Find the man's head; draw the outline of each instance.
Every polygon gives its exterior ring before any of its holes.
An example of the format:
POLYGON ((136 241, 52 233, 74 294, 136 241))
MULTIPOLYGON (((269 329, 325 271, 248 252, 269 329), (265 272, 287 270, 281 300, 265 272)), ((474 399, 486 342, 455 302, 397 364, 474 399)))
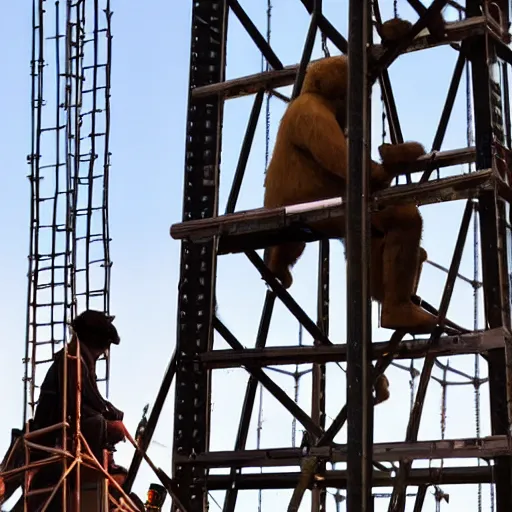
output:
POLYGON ((79 340, 82 343, 95 352, 102 352, 108 349, 111 344, 119 345, 120 339, 118 333, 112 322, 113 318, 100 311, 92 310, 86 310, 76 317, 71 325, 79 340))

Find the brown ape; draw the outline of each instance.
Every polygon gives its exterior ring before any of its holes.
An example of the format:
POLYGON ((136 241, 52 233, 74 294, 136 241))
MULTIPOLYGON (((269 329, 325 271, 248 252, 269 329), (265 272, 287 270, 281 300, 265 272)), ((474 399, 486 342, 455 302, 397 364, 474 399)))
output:
MULTIPOLYGON (((266 173, 264 207, 272 208, 344 196, 347 171, 347 140, 337 121, 337 115, 344 119, 347 88, 348 61, 344 55, 315 61, 308 69, 300 95, 288 107, 281 121, 272 158, 266 173)), ((371 285, 372 297, 382 303, 381 326, 392 329, 406 329, 411 332, 430 332, 437 319, 411 301, 418 280, 420 267, 420 245, 422 230, 422 219, 415 203, 387 207, 372 214, 372 250, 371 285)), ((373 191, 388 187, 395 176, 404 170, 407 165, 425 153, 424 148, 416 141, 395 145, 385 144, 379 148, 383 164, 371 163, 371 183, 373 191)), ((280 280, 285 288, 289 288, 293 281, 290 270, 304 251, 305 243, 292 242, 270 248, 267 261, 269 267, 280 280)), ((344 238, 345 230, 343 220, 335 219, 320 222, 310 226, 330 238, 344 238)))

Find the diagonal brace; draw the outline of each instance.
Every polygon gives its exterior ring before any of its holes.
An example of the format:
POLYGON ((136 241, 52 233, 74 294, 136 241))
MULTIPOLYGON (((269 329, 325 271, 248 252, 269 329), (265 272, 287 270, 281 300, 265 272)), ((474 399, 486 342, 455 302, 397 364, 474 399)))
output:
POLYGON ((253 22, 242 7, 237 0, 227 0, 228 5, 245 29, 272 68, 275 70, 281 70, 285 67, 283 65, 269 44, 261 34, 253 22))
POLYGON ((329 339, 298 304, 284 287, 279 283, 277 279, 265 264, 259 255, 254 251, 245 251, 246 255, 260 273, 263 278, 272 290, 295 317, 311 335, 317 341, 325 345, 334 345, 329 339))
MULTIPOLYGON (((432 153, 439 151, 441 148, 451 116, 453 108, 466 62, 466 58, 465 54, 461 48, 455 67, 445 102, 438 127, 434 139, 432 146, 432 153)), ((428 181, 434 169, 434 165, 428 165, 419 181, 420 184, 428 181)))
MULTIPOLYGON (((322 13, 317 19, 318 27, 323 34, 328 37, 335 46, 339 49, 341 53, 346 54, 348 50, 348 42, 344 37, 330 22, 322 13)), ((314 10, 314 0, 300 0, 305 7, 309 14, 313 14, 314 10)))
MULTIPOLYGON (((431 19, 427 25, 428 29, 429 29, 430 33, 438 39, 443 39, 445 34, 444 27, 440 27, 436 24, 434 19, 431 19)), ((427 9, 420 0, 406 0, 416 12, 419 16, 423 16, 427 11, 427 9)))
MULTIPOLYGON (((304 411, 271 379, 259 368, 248 366, 244 368, 265 387, 304 427, 308 432, 317 437, 323 435, 323 430, 312 420, 308 414, 304 411)), ((217 316, 213 320, 214 327, 230 346, 236 350, 243 350, 244 347, 221 321, 217 316)))
POLYGON ((228 199, 225 214, 234 213, 242 184, 253 143, 254 138, 262 107, 265 92, 262 88, 256 95, 250 115, 240 153, 232 185, 228 199))
MULTIPOLYGON (((251 418, 253 410, 257 389, 258 381, 252 374, 248 380, 237 436, 235 443, 235 450, 243 450, 246 446, 251 418)), ((276 297, 274 293, 268 290, 266 296, 255 346, 258 348, 264 348, 267 341, 268 333, 276 297)), ((238 494, 238 488, 234 484, 226 493, 224 503, 223 512, 234 512, 238 494)), ((236 477, 240 470, 234 466, 229 473, 233 483, 235 483, 236 477)))
POLYGON ((159 390, 154 404, 152 408, 148 422, 141 439, 139 446, 141 450, 136 450, 133 456, 123 488, 127 493, 131 492, 132 487, 145 454, 149 446, 169 391, 177 369, 177 353, 175 351, 169 364, 159 390))

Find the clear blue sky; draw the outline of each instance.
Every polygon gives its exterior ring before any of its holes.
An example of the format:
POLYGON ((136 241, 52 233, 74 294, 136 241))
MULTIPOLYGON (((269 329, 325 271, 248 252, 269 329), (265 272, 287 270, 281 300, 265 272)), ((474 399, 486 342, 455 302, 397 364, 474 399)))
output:
MULTIPOLYGON (((179 265, 179 243, 169 239, 169 226, 181 219, 185 121, 187 99, 191 2, 175 3, 150 0, 143 3, 112 2, 113 20, 112 130, 111 135, 112 164, 110 209, 113 269, 111 308, 123 341, 112 353, 111 401, 125 411, 127 427, 134 431, 145 403, 153 401, 175 343, 176 302, 179 265)), ((29 188, 26 156, 30 151, 30 87, 31 1, 11 2, 0 20, 0 38, 4 48, 0 86, 0 150, 2 169, 0 176, 0 238, 3 242, 0 257, 0 319, 4 349, 0 361, 0 383, 3 389, 0 428, 0 452, 6 449, 11 427, 20 426, 23 400, 22 391, 29 215, 29 188)), ((402 56, 390 70, 405 138, 431 145, 457 55, 450 47, 402 56)), ((253 346, 266 289, 256 272, 242 255, 220 257, 217 293, 220 317, 246 346, 253 346)), ((244 370, 229 370, 214 374, 212 449, 232 449, 247 379, 244 370)), ((272 45, 285 65, 299 62, 309 18, 298 0, 282 0, 274 6, 272 45)), ((425 220, 424 245, 432 259, 448 267, 464 204, 442 204, 421 209, 425 220)), ((375 441, 403 441, 409 410, 409 374, 395 368, 389 371, 392 398, 375 410, 375 441)), ((253 98, 230 100, 225 107, 221 185, 221 212, 225 205, 253 98)), ((236 19, 231 16, 228 53, 228 79, 261 71, 261 56, 236 19)), ((475 434, 473 389, 468 386, 452 386, 448 392, 447 437, 471 437, 475 434)), ((262 115, 237 209, 261 207, 263 194, 265 126, 262 115)), ((331 286, 331 339, 340 343, 345 337, 345 277, 342 244, 332 241, 331 286)), ((311 244, 295 269, 292 294, 313 318, 315 314, 317 244, 311 244)), ((291 416, 264 392, 262 447, 288 446, 291 441, 291 416)), ((169 400, 163 412, 149 455, 167 471, 171 469, 173 399, 169 400)), ((440 386, 433 381, 425 405, 420 439, 440 438, 440 386)), ((295 344, 299 325, 279 303, 270 330, 269 345, 295 344)), ((462 85, 443 149, 452 149, 466 146, 465 84, 462 85)), ((473 325, 473 302, 471 286, 459 282, 455 290, 449 317, 469 327, 473 325)), ((333 418, 345 401, 344 375, 334 364, 328 368, 328 416, 333 418)), ((420 286, 420 294, 438 306, 445 275, 427 265, 420 286)), ((347 34, 347 1, 324 0, 324 9, 330 20, 342 33, 347 34)), ((453 510, 476 510, 476 490, 442 488, 450 493, 453 510)), ((264 34, 266 30, 265 0, 240 2, 264 34)), ((284 509, 291 492, 268 491, 263 494, 264 509, 284 509)), ((381 142, 379 90, 374 90, 373 152, 381 142)), ((272 99, 270 142, 272 146, 284 104, 272 99)), ((257 492, 246 492, 239 496, 240 510, 257 511, 257 492)), ((472 242, 469 238, 461 271, 471 278, 473 274, 472 242)), ((451 358, 450 364, 471 374, 473 370, 473 356, 451 358)), ((310 382, 306 376, 300 386, 300 404, 307 411, 310 406, 310 382)), ((150 481, 156 481, 145 467, 135 485, 142 497, 150 481)), ((482 388, 482 435, 488 433, 487 387, 482 388)), ((293 379, 272 372, 272 376, 293 396, 293 379)), ((126 444, 119 449, 117 461, 128 466, 132 451, 126 444)), ((392 2, 382 2, 384 20, 392 16, 392 2)), ((249 447, 255 447, 256 412, 253 416, 249 447)), ((404 1, 400 7, 402 17, 416 19, 404 1)), ((384 340, 390 333, 376 328, 375 339, 384 340)), ((321 57, 321 47, 317 44, 313 57, 321 57)), ((385 499, 375 510, 387 510, 385 499)), ((484 511, 488 499, 489 491, 484 489, 484 511)), ((222 493, 214 493, 215 499, 222 504, 222 493)), ((302 509, 308 510, 309 494, 302 509)), ((334 500, 330 499, 329 510, 334 510, 334 500)), ((446 461, 445 465, 466 463, 446 461)), ((373 309, 377 327, 377 307, 373 309)), ((226 347, 219 339, 217 347, 226 347)))

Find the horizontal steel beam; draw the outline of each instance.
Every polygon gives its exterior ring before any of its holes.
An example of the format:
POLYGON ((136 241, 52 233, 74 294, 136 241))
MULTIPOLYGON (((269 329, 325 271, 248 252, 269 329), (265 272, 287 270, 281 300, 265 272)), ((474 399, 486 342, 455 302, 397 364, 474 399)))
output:
MULTIPOLYGON (((263 72, 218 83, 199 87, 192 90, 192 95, 194 99, 207 97, 219 94, 228 99, 254 94, 262 89, 269 90, 294 84, 299 65, 286 66, 283 70, 263 72)), ((416 51, 461 41, 467 37, 484 33, 488 26, 483 16, 446 24, 446 39, 440 41, 429 35, 420 35, 415 38, 405 53, 416 51)), ((385 51, 384 47, 377 45, 373 49, 373 56, 378 59, 385 51)))
MULTIPOLYGON (((171 227, 170 234, 175 239, 186 239, 193 242, 203 242, 214 237, 220 237, 218 250, 218 254, 241 252, 252 249, 257 249, 279 244, 294 240, 313 241, 322 238, 320 234, 311 230, 307 225, 331 218, 342 218, 344 214, 344 206, 340 197, 326 200, 271 209, 262 208, 234 213, 212 218, 188 221, 176 224, 171 227)), ((401 185, 392 187, 376 194, 372 206, 375 209, 382 206, 407 202, 414 202, 419 205, 464 199, 474 195, 479 191, 495 189, 500 180, 492 170, 484 170, 463 175, 445 178, 420 184, 401 185)))
MULTIPOLYGON (((246 366, 256 367, 262 366, 337 362, 346 362, 347 344, 312 347, 302 346, 289 346, 265 348, 253 348, 241 350, 215 350, 201 355, 199 359, 207 368, 214 369, 236 368, 246 366)), ((455 336, 447 336, 440 338, 438 342, 429 346, 427 338, 406 341, 402 342, 393 356, 394 359, 414 359, 424 357, 427 352, 438 357, 442 356, 483 353, 496 348, 504 348, 505 338, 503 329, 500 328, 482 332, 477 332, 455 336)), ((389 347, 388 342, 378 342, 372 344, 372 360, 377 359, 385 354, 389 347)))
MULTIPOLYGON (((503 435, 480 438, 408 442, 391 442, 374 444, 373 451, 373 460, 377 462, 392 462, 410 460, 429 460, 447 458, 493 458, 501 456, 512 456, 512 441, 503 435)), ((236 451, 215 451, 199 454, 192 458, 187 455, 181 456, 176 456, 176 464, 190 464, 212 468, 227 468, 236 467, 240 468, 259 467, 288 467, 299 466, 302 458, 302 448, 272 448, 268 449, 236 451)), ((347 445, 337 445, 335 446, 311 447, 308 455, 330 463, 346 462, 347 454, 347 445)))
MULTIPOLYGON (((487 466, 473 467, 420 468, 411 470, 407 481, 407 485, 447 485, 493 483, 492 468, 487 466)), ((280 472, 278 473, 268 473, 242 474, 237 476, 234 481, 229 475, 210 474, 204 483, 209 491, 230 489, 234 487, 240 490, 277 489, 288 489, 295 488, 300 477, 300 472, 280 472)), ((325 488, 336 488, 345 489, 347 482, 347 472, 342 469, 323 472, 321 478, 316 478, 314 482, 316 487, 325 488)), ((395 479, 390 473, 374 470, 372 480, 372 487, 391 487, 395 479)))

